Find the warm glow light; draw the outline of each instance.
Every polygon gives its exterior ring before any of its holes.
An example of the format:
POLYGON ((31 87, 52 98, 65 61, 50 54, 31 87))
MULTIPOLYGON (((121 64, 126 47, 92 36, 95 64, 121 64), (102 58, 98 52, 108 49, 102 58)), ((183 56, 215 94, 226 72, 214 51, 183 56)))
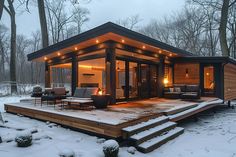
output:
POLYGON ((170 57, 174 56, 172 55, 174 54, 169 54, 170 57))
POLYGON ((44 60, 47 60, 47 57, 44 57, 44 60))
POLYGON ((146 49, 146 46, 142 46, 143 49, 146 49))
POLYGON ((98 95, 102 95, 102 90, 99 90, 98 93, 98 95))
POLYGON ((99 40, 96 40, 96 43, 99 43, 99 40))
POLYGON ((160 55, 162 52, 162 50, 159 50, 160 55))
POLYGON ((210 75, 207 71, 206 75, 209 76, 210 75))
POLYGON ((78 50, 78 48, 76 47, 73 49, 78 50))
POLYGON ((92 66, 83 65, 79 65, 80 68, 85 68, 92 69, 92 66))
POLYGON ((164 82, 165 85, 169 83, 168 79, 166 77, 163 82, 164 82))
POLYGON ((120 41, 123 43, 126 41, 123 39, 120 41))
POLYGON ((79 68, 83 68, 97 70, 103 70, 105 68, 103 67, 95 66, 83 65, 79 65, 79 68))
POLYGON ((61 56, 61 53, 59 52, 58 51, 57 56, 61 56))

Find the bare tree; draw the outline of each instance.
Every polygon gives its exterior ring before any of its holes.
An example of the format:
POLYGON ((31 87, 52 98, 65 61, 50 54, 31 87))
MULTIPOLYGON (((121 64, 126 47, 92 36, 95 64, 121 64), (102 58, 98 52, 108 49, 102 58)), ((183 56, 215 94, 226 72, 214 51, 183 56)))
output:
POLYGON ((230 54, 227 41, 227 24, 228 16, 229 4, 230 0, 223 0, 223 4, 221 9, 221 13, 220 24, 219 31, 220 43, 223 57, 224 56, 230 56, 230 54))
POLYGON ((16 93, 17 91, 16 73, 16 28, 15 11, 14 4, 14 0, 7 0, 8 4, 8 6, 4 5, 4 8, 9 15, 10 16, 11 24, 11 42, 10 59, 10 73, 11 89, 11 93, 16 93))
POLYGON ((8 30, 4 25, 0 25, 0 66, 1 64, 0 69, 0 76, 2 76, 0 80, 1 81, 5 80, 6 78, 6 74, 5 70, 7 69, 5 69, 6 55, 7 54, 9 47, 9 43, 8 45, 9 41, 8 30))
POLYGON ((40 24, 42 39, 42 46, 43 48, 48 46, 49 44, 49 39, 48 34, 47 23, 45 9, 44 0, 37 0, 38 4, 38 10, 39 14, 40 24))
POLYGON ((138 16, 140 15, 133 15, 133 16, 123 19, 118 19, 120 20, 116 21, 116 23, 122 26, 132 30, 137 29, 137 27, 138 23, 142 21, 142 19, 138 16))
MULTIPOLYGON (((217 13, 216 16, 210 17, 212 18, 216 21, 218 22, 219 34, 219 38, 221 50, 223 56, 230 56, 230 46, 228 43, 230 42, 228 37, 229 33, 228 34, 229 28, 228 30, 229 20, 229 9, 230 11, 232 7, 235 7, 236 0, 221 0, 223 1, 215 0, 189 0, 189 2, 193 2, 193 4, 196 4, 205 9, 205 10, 212 9, 219 12, 219 16, 217 13)), ((233 37, 232 40, 234 40, 233 37)))
POLYGON ((4 1, 6 0, 1 0, 0 3, 0 21, 2 16, 4 5, 4 1))
POLYGON ((84 24, 84 23, 89 21, 89 19, 88 14, 90 13, 88 9, 77 6, 75 6, 73 11, 72 14, 73 14, 72 21, 73 22, 76 24, 77 32, 77 34, 80 34, 81 32, 81 28, 84 24))

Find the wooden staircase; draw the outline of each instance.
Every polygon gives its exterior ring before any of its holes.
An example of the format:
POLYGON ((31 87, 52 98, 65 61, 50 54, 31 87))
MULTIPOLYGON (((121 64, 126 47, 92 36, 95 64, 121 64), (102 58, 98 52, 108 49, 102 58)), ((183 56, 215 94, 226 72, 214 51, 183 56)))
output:
POLYGON ((144 122, 131 126, 122 129, 122 134, 124 139, 127 139, 130 143, 132 145, 136 147, 140 152, 147 153, 152 151, 169 141, 180 135, 184 132, 184 129, 180 127, 176 127, 177 123, 169 121, 169 118, 165 116, 164 116, 159 117, 154 119, 150 119, 149 121, 144 122))

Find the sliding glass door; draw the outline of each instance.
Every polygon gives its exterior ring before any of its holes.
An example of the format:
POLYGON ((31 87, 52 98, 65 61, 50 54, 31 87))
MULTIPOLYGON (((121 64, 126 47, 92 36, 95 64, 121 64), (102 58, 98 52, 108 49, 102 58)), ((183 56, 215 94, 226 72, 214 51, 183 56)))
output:
POLYGON ((128 67, 129 73, 128 71, 129 77, 128 75, 129 81, 129 88, 128 86, 129 92, 129 99, 134 99, 138 98, 138 64, 134 62, 129 62, 129 69, 128 67))
POLYGON ((157 73, 157 65, 147 64, 135 62, 126 61, 122 60, 117 60, 116 63, 116 97, 117 101, 131 100, 136 99, 144 99, 154 97, 158 96, 157 95, 158 88, 157 73))

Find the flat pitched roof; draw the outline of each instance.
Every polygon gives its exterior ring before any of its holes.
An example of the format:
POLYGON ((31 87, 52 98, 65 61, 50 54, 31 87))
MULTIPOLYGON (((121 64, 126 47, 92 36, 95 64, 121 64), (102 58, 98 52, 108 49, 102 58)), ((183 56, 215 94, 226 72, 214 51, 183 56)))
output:
MULTIPOLYGON (((80 43, 88 41, 109 33, 117 34, 118 35, 145 44, 171 52, 181 56, 197 56, 189 52, 175 47, 162 42, 144 35, 140 33, 133 31, 111 22, 109 22, 104 24, 87 31, 75 36, 62 41, 39 50, 35 52, 31 53, 27 55, 29 61, 31 61, 37 59, 41 57, 46 56, 66 48, 80 43)), ((113 39, 108 39, 111 40, 113 39)))

